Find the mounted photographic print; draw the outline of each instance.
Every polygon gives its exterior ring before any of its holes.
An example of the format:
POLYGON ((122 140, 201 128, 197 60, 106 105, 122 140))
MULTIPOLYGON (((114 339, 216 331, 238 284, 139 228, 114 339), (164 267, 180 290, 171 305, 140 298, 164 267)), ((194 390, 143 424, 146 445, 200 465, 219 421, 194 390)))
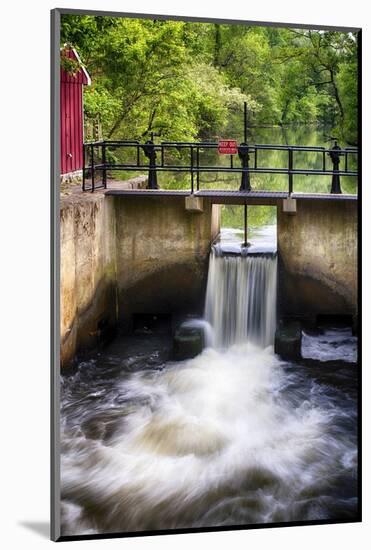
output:
POLYGON ((52 184, 53 206, 52 540, 69 540, 361 521, 359 456, 360 368, 358 341, 359 295, 358 220, 360 212, 360 29, 112 13, 59 9, 52 11, 52 184))

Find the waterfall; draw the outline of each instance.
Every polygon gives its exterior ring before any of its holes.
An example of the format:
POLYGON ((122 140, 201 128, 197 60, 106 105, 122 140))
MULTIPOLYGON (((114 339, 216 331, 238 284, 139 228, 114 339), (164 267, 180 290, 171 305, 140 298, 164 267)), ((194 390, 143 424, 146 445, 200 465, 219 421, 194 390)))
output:
POLYGON ((273 344, 276 322, 276 290, 277 260, 275 254, 243 255, 236 255, 224 254, 219 247, 213 245, 210 256, 205 308, 205 318, 214 329, 214 340, 216 347, 228 347, 232 345, 249 341, 259 346, 264 347, 273 344))
MULTIPOLYGON (((163 362, 163 339, 154 335, 122 339, 90 361, 81 362, 76 373, 63 379, 61 399, 61 484, 62 488, 61 523, 62 535, 72 535, 245 525, 297 521, 357 519, 357 405, 354 395, 354 369, 331 369, 325 377, 326 368, 283 363, 269 345, 273 343, 276 315, 276 253, 244 251, 234 243, 235 254, 216 246, 211 250, 204 320, 188 319, 183 325, 203 329, 207 348, 193 359, 163 362)), ((334 340, 335 334, 322 334, 320 342, 308 334, 307 351, 315 349, 320 359, 334 340)), ((341 355, 347 354, 343 334, 341 355)))

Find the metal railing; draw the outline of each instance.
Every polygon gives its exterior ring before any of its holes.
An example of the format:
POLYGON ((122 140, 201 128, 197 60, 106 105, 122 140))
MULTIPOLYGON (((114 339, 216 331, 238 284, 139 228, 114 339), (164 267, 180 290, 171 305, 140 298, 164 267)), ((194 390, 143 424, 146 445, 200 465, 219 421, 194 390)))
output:
POLYGON ((294 176, 301 175, 332 176, 330 194, 341 194, 340 176, 347 176, 357 177, 358 171, 349 169, 349 160, 351 156, 358 155, 358 149, 354 147, 341 148, 336 141, 331 148, 311 146, 257 144, 253 145, 243 142, 238 145, 236 155, 229 155, 228 166, 216 165, 207 165, 200 161, 201 154, 208 150, 218 151, 218 142, 163 142, 156 144, 152 139, 143 143, 136 141, 100 141, 84 144, 83 191, 92 191, 107 188, 107 173, 119 170, 139 172, 148 171, 148 189, 158 189, 157 176, 159 172, 190 173, 190 192, 199 191, 201 186, 200 177, 201 173, 241 173, 240 191, 248 192, 252 190, 250 174, 274 174, 287 176, 288 193, 294 193, 294 176), (286 154, 286 162, 284 166, 266 167, 261 165, 259 151, 278 151, 286 154), (295 154, 300 152, 321 155, 321 168, 295 168, 295 154), (131 162, 122 162, 112 158, 112 150, 131 151, 131 162), (182 164, 175 164, 173 154, 171 162, 165 162, 168 152, 179 153, 182 157, 182 164), (340 170, 340 162, 343 157, 345 165, 340 170))

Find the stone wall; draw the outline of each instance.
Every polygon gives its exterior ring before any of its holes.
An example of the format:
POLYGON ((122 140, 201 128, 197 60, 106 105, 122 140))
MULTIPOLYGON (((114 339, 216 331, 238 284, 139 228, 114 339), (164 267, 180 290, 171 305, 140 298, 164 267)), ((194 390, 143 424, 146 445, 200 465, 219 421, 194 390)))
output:
POLYGON ((357 315, 357 201, 341 201, 301 199, 297 201, 297 213, 285 213, 279 204, 277 215, 277 224, 279 263, 279 313, 284 316, 295 316, 313 319, 320 314, 334 315, 341 314, 357 315))
POLYGON ((63 173, 60 177, 60 183, 62 184, 66 183, 73 184, 81 184, 83 176, 83 171, 81 170, 77 170, 75 171, 64 174, 63 173))

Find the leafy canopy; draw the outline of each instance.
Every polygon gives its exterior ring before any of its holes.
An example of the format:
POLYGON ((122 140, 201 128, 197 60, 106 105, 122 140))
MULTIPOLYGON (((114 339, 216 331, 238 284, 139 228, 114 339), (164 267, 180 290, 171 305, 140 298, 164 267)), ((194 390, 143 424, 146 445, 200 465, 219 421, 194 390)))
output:
MULTIPOLYGON (((298 124, 318 124, 336 126, 339 137, 355 145, 357 138, 357 37, 351 33, 256 27, 233 25, 88 16, 63 15, 61 25, 61 45, 70 45, 76 48, 92 77, 92 86, 86 89, 84 96, 88 139, 90 129, 89 122, 99 122, 103 138, 147 138, 152 131, 163 139, 184 140, 202 138, 207 140, 226 133, 236 118, 241 116, 243 101, 248 103, 249 123, 257 125, 298 124)), ((73 71, 73 66, 65 69, 73 71)))

